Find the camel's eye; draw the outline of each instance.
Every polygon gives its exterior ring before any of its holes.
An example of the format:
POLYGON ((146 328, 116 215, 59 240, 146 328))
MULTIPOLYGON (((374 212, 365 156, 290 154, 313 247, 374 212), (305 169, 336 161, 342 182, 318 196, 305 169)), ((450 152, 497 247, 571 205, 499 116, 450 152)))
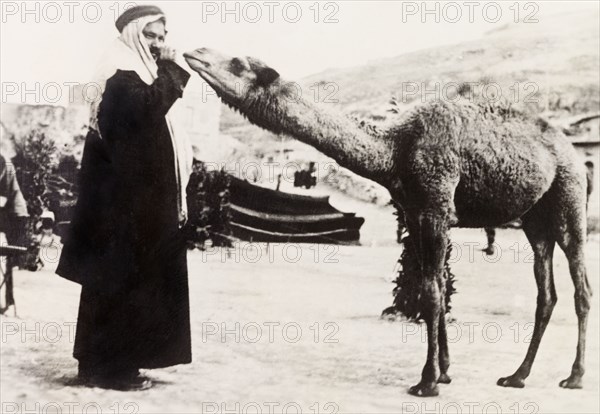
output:
POLYGON ((236 75, 240 75, 246 68, 246 67, 240 58, 233 58, 231 61, 230 66, 230 70, 236 75))

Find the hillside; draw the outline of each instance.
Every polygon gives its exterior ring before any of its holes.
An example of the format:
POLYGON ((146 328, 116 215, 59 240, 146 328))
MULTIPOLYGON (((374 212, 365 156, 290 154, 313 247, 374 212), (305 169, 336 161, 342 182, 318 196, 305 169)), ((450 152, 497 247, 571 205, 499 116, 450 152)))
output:
MULTIPOLYGON (((550 16, 535 24, 510 24, 495 30, 478 40, 453 46, 429 49, 373 62, 358 68, 320 73, 303 80, 303 84, 310 85, 316 82, 331 82, 339 85, 339 101, 344 110, 363 114, 367 116, 385 116, 389 98, 394 95, 407 101, 420 100, 421 94, 410 94, 410 84, 416 84, 421 91, 429 91, 424 99, 433 99, 435 89, 444 97, 444 85, 449 93, 452 89, 451 83, 473 82, 480 86, 487 83, 500 84, 503 97, 531 111, 544 110, 578 113, 598 110, 600 103, 598 78, 599 64, 600 37, 597 14, 573 13, 569 15, 550 16), (533 82, 536 86, 525 89, 524 82, 533 82), (521 83, 516 98, 514 84, 521 83), (530 101, 538 101, 537 105, 523 102, 525 97, 530 101)), ((494 91, 490 87, 488 97, 494 91)))

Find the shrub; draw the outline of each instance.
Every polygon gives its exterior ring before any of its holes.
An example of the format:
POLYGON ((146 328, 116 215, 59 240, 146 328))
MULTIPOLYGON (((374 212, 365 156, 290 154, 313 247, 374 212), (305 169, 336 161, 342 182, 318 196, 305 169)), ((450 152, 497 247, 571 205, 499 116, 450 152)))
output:
MULTIPOLYGON (((408 321, 418 322, 422 321, 423 309, 423 305, 421 301, 423 285, 423 279, 421 267, 418 261, 414 238, 407 234, 403 211, 396 205, 397 211, 398 227, 397 232, 398 242, 404 247, 400 259, 398 260, 399 266, 397 278, 392 282, 396 284, 393 290, 393 305, 387 308, 382 312, 382 316, 386 316, 390 315, 394 316, 399 315, 405 317, 408 321)), ((449 314, 451 309, 451 295, 457 291, 454 286, 455 280, 455 276, 451 271, 448 261, 450 257, 452 249, 451 244, 449 244, 446 253, 445 262, 442 277, 443 283, 445 283, 445 293, 444 297, 446 310, 446 314, 449 314)))
MULTIPOLYGON (((423 283, 423 279, 420 265, 414 247, 415 240, 409 235, 402 238, 402 244, 404 248, 399 261, 400 266, 397 278, 393 281, 396 285, 393 291, 394 299, 392 307, 385 309, 383 314, 400 314, 405 317, 410 321, 418 322, 422 321, 423 309, 422 297, 423 283)), ((456 291, 454 286, 455 280, 455 276, 451 271, 448 262, 451 252, 451 245, 449 244, 446 252, 445 265, 443 270, 442 279, 445 284, 445 293, 444 297, 446 310, 446 314, 449 314, 451 310, 451 296, 456 291)))
POLYGON ((229 190, 230 180, 228 174, 222 170, 218 171, 208 171, 204 163, 194 160, 193 170, 187 188, 188 222, 186 226, 186 235, 190 247, 204 250, 209 239, 213 246, 231 246, 230 212, 229 205, 229 190))
POLYGON ((30 216, 25 229, 25 239, 29 246, 29 251, 25 258, 25 267, 32 271, 40 268, 43 264, 39 256, 40 251, 39 244, 39 236, 41 232, 41 215, 49 206, 48 180, 52 172, 52 165, 56 150, 55 142, 42 131, 34 129, 24 136, 19 138, 14 138, 16 156, 12 158, 20 188, 27 205, 28 212, 30 216))

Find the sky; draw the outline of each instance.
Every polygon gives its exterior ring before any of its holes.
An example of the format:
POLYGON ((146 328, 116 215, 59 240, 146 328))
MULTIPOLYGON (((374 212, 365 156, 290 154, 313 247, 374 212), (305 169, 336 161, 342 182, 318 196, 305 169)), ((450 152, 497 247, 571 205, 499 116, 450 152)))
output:
MULTIPOLYGON (((331 68, 358 66, 377 59, 396 56, 416 50, 477 39, 488 31, 513 21, 518 16, 519 24, 533 24, 544 16, 584 8, 598 8, 598 2, 513 2, 476 2, 324 1, 289 2, 269 1, 232 2, 214 1, 158 1, 150 3, 160 6, 167 16, 168 42, 180 52, 202 47, 218 49, 230 55, 254 56, 274 67, 287 79, 293 80, 331 68)), ((2 83, 2 102, 63 103, 68 96, 69 82, 85 82, 91 80, 100 55, 110 42, 119 35, 113 23, 121 12, 136 2, 86 1, 49 1, 43 2, 1 1, 0 52, 0 79, 2 83), (62 87, 57 95, 55 85, 62 87), (37 91, 29 94, 22 94, 27 90, 37 91)))

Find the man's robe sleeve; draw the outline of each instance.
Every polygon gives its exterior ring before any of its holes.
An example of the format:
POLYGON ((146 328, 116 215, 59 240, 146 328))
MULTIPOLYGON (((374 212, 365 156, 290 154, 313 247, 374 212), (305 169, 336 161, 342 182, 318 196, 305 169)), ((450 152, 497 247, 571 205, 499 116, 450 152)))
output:
MULTIPOLYGON (((110 96, 103 96, 103 102, 108 102, 117 105, 124 121, 132 123, 147 122, 148 119, 165 116, 175 101, 183 95, 183 91, 190 77, 189 73, 172 61, 158 61, 158 78, 150 85, 146 84, 134 71, 117 71, 116 75, 108 80, 105 90, 105 94, 110 96)), ((101 104, 99 115, 100 128, 102 129, 102 116, 111 111, 104 111, 101 104)))

